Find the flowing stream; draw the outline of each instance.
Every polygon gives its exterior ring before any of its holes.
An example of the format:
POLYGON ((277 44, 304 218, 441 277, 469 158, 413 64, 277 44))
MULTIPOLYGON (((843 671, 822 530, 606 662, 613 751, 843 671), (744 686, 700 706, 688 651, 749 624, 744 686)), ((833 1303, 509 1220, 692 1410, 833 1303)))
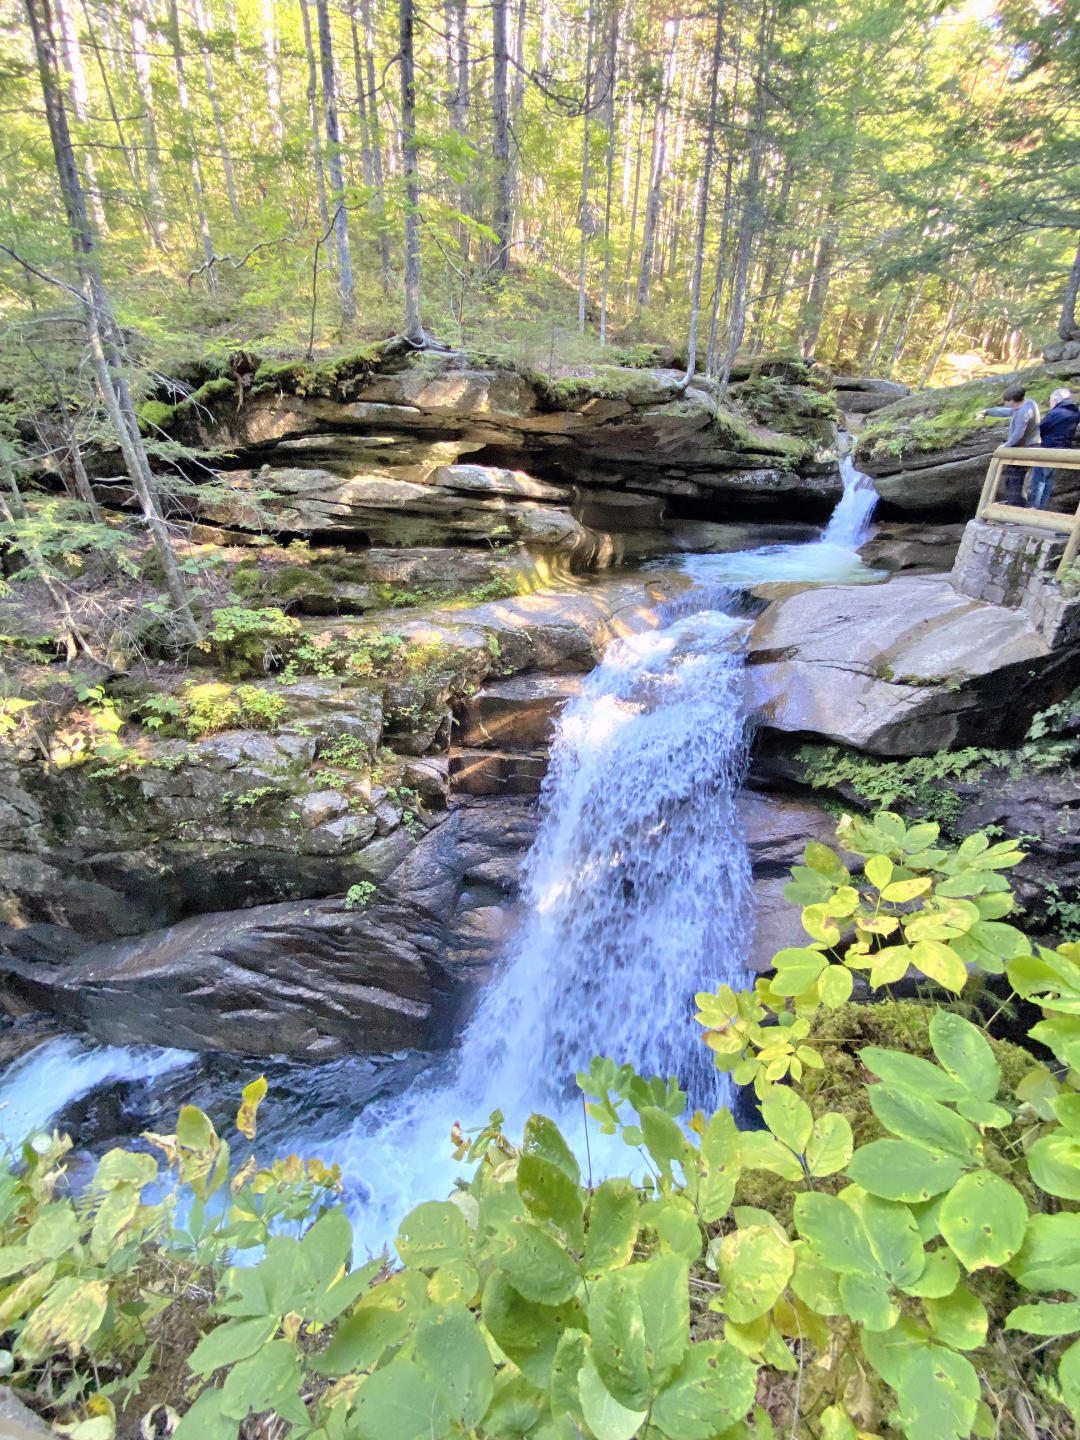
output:
MULTIPOLYGON (((655 616, 655 628, 614 643, 559 719, 542 796, 542 823, 523 875, 524 917, 500 975, 486 990, 456 1052, 436 1058, 402 1093, 350 1113, 347 1090, 331 1110, 299 1113, 272 1138, 277 1152, 319 1153, 342 1164, 360 1248, 380 1249, 410 1205, 445 1194, 462 1168, 450 1155, 449 1126, 478 1127, 499 1107, 513 1135, 534 1108, 554 1116, 580 1146, 581 1101, 572 1076, 598 1054, 633 1063, 644 1074, 676 1075, 695 1105, 712 1109, 730 1098, 693 1021, 694 992, 743 980, 752 913, 750 865, 735 806, 747 754, 740 646, 748 622, 733 612, 739 589, 761 583, 863 581, 881 578, 858 561, 877 495, 847 460, 844 494, 819 541, 679 561, 693 583, 685 595, 655 616)), ((183 1052, 89 1046, 69 1037, 39 1046, 0 1080, 0 1131, 9 1141, 47 1124, 65 1102, 108 1080, 172 1072, 192 1059, 183 1052)), ((590 1133, 594 1171, 630 1169, 631 1151, 598 1147, 595 1126, 590 1133)))

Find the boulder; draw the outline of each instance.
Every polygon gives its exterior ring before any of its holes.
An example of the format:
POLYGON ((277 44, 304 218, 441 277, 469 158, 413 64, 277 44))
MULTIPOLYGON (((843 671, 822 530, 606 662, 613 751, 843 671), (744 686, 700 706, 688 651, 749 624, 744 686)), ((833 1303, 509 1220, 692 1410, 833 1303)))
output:
POLYGON ((800 909, 783 898, 783 890, 790 879, 789 868, 801 863, 806 841, 834 842, 836 818, 813 804, 746 791, 739 799, 738 806, 752 866, 754 913, 748 961, 751 969, 759 974, 771 969, 773 957, 781 948, 804 945, 809 939, 802 926, 800 909))
POLYGON ((465 699, 456 716, 455 743, 468 748, 511 750, 528 750, 548 743, 556 720, 567 700, 581 694, 581 680, 573 675, 528 674, 489 684, 465 699))
POLYGON ((869 566, 894 571, 925 571, 945 573, 951 570, 964 532, 963 524, 938 524, 885 522, 876 526, 872 537, 860 550, 860 558, 869 566))
POLYGON ((891 401, 911 395, 911 388, 905 384, 883 378, 869 377, 835 376, 832 382, 833 387, 838 393, 839 403, 846 408, 846 396, 853 393, 866 393, 887 397, 891 401))
POLYGON ((1004 743, 1021 736, 1034 710, 1045 704, 1055 685, 1066 684, 1073 652, 1052 653, 1022 613, 970 600, 956 593, 945 579, 903 576, 877 586, 760 587, 759 593, 772 601, 755 623, 749 641, 750 682, 765 728, 823 738, 882 755, 915 755, 964 745, 1004 743))
POLYGON ((441 934, 440 922, 412 908, 383 903, 362 911, 345 909, 341 900, 321 900, 202 915, 137 939, 94 946, 72 963, 48 966, 0 956, 0 975, 8 992, 77 1023, 106 1044, 148 1043, 194 1050, 215 1050, 252 1055, 288 1055, 323 1061, 344 1053, 432 1047, 448 1042, 454 990, 438 962, 441 934))

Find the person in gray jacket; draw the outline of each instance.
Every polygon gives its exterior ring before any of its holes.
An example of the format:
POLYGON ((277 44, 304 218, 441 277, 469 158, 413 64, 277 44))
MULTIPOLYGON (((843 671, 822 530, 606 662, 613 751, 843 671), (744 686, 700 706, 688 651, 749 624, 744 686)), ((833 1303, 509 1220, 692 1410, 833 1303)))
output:
MULTIPOLYGON (((1019 386, 1010 386, 1003 394, 1004 405, 983 410, 982 415, 1010 417, 1010 424, 1006 444, 1010 447, 1037 447, 1040 443, 1040 414, 1038 404, 1032 399, 1027 399, 1025 390, 1019 386)), ((1013 506, 1024 507, 1023 491, 1025 476, 1025 467, 1016 465, 1003 466, 1002 474, 1006 487, 1006 503, 1013 506)))

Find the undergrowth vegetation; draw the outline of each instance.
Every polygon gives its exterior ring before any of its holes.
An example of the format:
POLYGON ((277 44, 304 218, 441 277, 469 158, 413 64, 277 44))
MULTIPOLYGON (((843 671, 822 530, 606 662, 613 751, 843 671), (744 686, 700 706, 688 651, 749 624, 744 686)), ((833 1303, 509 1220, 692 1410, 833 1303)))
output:
POLYGON ((533 1114, 520 1141, 505 1134, 500 1112, 469 1134, 455 1124, 449 1140, 470 1179, 405 1216, 390 1255, 356 1266, 338 1170, 292 1156, 261 1168, 250 1150, 264 1080, 244 1090, 237 1157, 199 1109, 184 1106, 174 1135, 146 1134, 149 1151, 110 1150, 82 1188, 68 1175, 66 1138, 32 1136, 0 1179, 0 1357, 12 1386, 76 1440, 105 1440, 180 1418, 175 1440, 226 1440, 270 1434, 305 1440, 434 1440, 454 1436, 556 1440, 851 1440, 902 1435, 911 1440, 1070 1435, 1080 1397, 1080 946, 1034 947, 1007 918, 1015 906, 1006 875, 1022 852, 977 833, 953 850, 939 845, 938 826, 886 813, 839 823, 837 849, 811 842, 787 889, 809 938, 775 956, 775 972, 747 990, 699 994, 697 1015, 719 1067, 756 1092, 763 1128, 738 1130, 729 1110, 688 1115, 676 1078, 646 1077, 601 1056, 577 1076, 590 1122, 624 1140, 638 1176, 594 1180, 550 1118, 533 1114), (1047 1062, 999 1038, 994 1027, 1018 997, 1042 1013, 1030 1030, 1047 1062), (883 998, 913 968, 956 999, 932 1005, 883 998), (1003 995, 989 1017, 980 975, 1002 976, 1003 995), (861 974, 882 1001, 868 1008, 850 1001, 861 974))

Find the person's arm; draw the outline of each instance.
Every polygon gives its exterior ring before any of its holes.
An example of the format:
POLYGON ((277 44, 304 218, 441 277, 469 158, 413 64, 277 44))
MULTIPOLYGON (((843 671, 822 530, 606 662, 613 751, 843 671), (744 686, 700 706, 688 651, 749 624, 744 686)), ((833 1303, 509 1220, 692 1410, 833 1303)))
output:
POLYGON ((1011 407, 1000 406, 985 409, 980 413, 984 416, 989 417, 1001 417, 1006 418, 1011 417, 1014 413, 1011 407))

